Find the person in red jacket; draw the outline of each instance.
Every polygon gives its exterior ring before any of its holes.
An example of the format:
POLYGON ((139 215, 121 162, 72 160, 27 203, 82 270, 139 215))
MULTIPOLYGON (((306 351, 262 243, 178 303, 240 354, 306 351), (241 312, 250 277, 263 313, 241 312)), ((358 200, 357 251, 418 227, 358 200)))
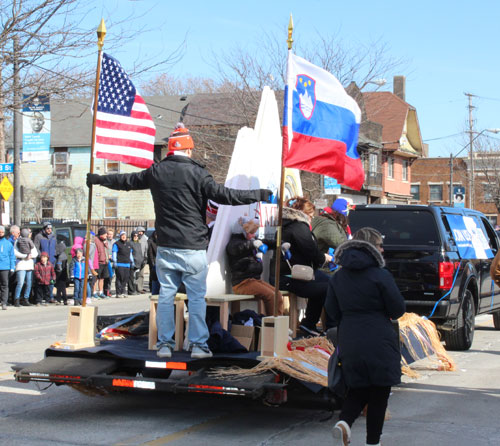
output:
POLYGON ((37 262, 34 267, 34 272, 36 284, 36 289, 35 293, 36 299, 36 305, 39 306, 43 304, 46 305, 50 298, 50 285, 55 283, 56 276, 54 268, 51 262, 50 263, 48 253, 44 251, 40 256, 40 262, 37 262))

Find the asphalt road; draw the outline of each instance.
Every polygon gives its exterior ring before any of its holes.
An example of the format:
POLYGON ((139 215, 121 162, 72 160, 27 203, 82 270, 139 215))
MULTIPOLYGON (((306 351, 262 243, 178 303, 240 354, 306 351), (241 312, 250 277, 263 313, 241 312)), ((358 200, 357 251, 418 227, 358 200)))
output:
MULTIPOLYGON (((11 364, 35 362, 43 358, 44 349, 54 342, 65 338, 67 307, 11 308, 0 312, 0 444, 33 446, 104 445, 122 446, 199 445, 297 445, 332 445, 330 433, 333 420, 321 421, 330 415, 323 403, 302 400, 292 401, 278 408, 266 407, 259 402, 233 397, 163 394, 146 392, 125 392, 102 396, 88 396, 64 386, 60 387, 17 383, 12 379, 11 364)), ((452 354, 458 365, 456 373, 421 370, 419 379, 404 379, 404 383, 394 389, 390 401, 391 419, 385 423, 382 445, 500 446, 500 430, 498 419, 500 388, 500 333, 492 328, 491 317, 482 316, 477 319, 475 340, 471 351, 452 354)), ((99 301, 99 314, 125 313, 148 309, 148 296, 135 296, 127 299, 99 301)), ((364 445, 365 420, 360 418, 353 427, 352 446, 364 445)))

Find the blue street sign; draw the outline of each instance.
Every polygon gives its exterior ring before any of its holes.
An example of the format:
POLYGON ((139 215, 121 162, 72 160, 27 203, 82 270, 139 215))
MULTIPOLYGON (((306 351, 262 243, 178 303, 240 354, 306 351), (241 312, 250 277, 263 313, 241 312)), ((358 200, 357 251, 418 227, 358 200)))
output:
POLYGON ((12 163, 0 163, 0 173, 12 173, 14 164, 12 163))

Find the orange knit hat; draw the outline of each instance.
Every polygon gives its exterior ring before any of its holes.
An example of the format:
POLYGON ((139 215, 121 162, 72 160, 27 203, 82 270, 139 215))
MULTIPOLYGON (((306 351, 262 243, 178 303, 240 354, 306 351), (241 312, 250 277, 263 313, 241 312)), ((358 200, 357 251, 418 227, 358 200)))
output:
POLYGON ((190 149, 194 149, 194 142, 192 138, 189 133, 189 130, 185 127, 183 123, 178 123, 173 131, 170 135, 168 142, 168 151, 185 150, 190 149))

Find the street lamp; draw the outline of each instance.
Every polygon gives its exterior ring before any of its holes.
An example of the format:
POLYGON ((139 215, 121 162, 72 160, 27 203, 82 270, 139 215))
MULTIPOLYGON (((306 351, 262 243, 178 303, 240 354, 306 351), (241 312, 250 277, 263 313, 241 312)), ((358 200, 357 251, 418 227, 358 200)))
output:
POLYGON ((471 139, 470 142, 466 145, 455 155, 450 154, 450 176, 449 197, 450 207, 452 204, 452 200, 453 194, 452 190, 453 186, 453 160, 457 158, 466 148, 470 147, 471 171, 469 181, 469 205, 472 210, 474 204, 473 201, 474 175, 473 160, 473 156, 472 143, 484 133, 487 132, 496 134, 500 133, 500 128, 493 128, 491 129, 484 129, 471 139))
POLYGON ((378 86, 379 87, 381 87, 387 83, 386 79, 382 78, 378 79, 376 79, 367 81, 364 83, 369 84, 374 84, 378 86))

